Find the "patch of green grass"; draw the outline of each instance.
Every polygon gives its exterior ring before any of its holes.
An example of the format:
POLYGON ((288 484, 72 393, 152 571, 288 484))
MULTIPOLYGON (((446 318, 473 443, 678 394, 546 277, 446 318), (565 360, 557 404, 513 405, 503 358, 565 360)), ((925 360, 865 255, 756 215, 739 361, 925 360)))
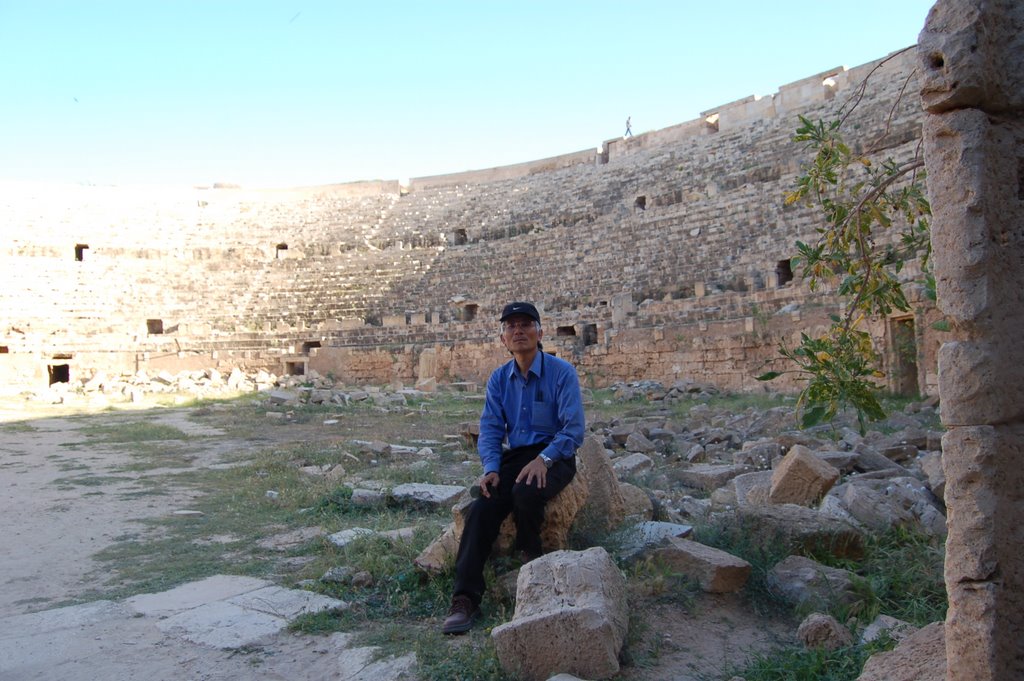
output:
POLYGON ((645 599, 660 603, 669 603, 686 612, 691 612, 701 591, 700 584, 695 579, 675 571, 650 556, 632 565, 626 574, 635 591, 640 591, 645 599))
POLYGON ((81 430, 85 436, 96 441, 110 443, 131 443, 149 441, 172 440, 183 440, 188 439, 187 435, 177 428, 165 424, 142 421, 135 421, 118 424, 108 425, 87 425, 81 430))
POLYGON ((788 605, 780 599, 769 587, 767 578, 770 571, 775 565, 793 552, 794 547, 783 535, 766 536, 747 521, 737 517, 715 523, 695 524, 692 539, 700 543, 720 549, 745 560, 752 565, 751 573, 742 593, 754 611, 760 614, 789 610, 788 605))
POLYGON ((850 570, 859 575, 861 600, 856 611, 833 613, 844 617, 855 616, 865 625, 882 613, 921 626, 944 619, 948 603, 944 582, 944 545, 941 540, 904 528, 896 527, 882 533, 869 535, 866 540, 863 559, 856 561, 837 559, 828 554, 814 555, 815 559, 825 564, 850 570))
POLYGON ((655 629, 647 615, 642 609, 630 607, 628 615, 629 619, 627 635, 620 653, 620 659, 623 666, 642 669, 647 669, 655 666, 661 654, 662 638, 655 629))
POLYGON ((137 472, 151 470, 155 468, 188 468, 196 458, 192 448, 187 449, 168 441, 134 442, 130 448, 131 461, 115 468, 119 472, 137 472))
POLYGON ((84 475, 75 477, 65 477, 54 479, 49 483, 63 489, 73 488, 75 486, 81 486, 85 487, 94 486, 99 486, 127 482, 132 482, 128 478, 106 475, 84 475))
POLYGON ((405 583, 420 577, 412 571, 412 560, 439 531, 444 521, 440 513, 436 516, 394 508, 370 509, 351 505, 351 489, 299 471, 300 466, 331 464, 347 459, 338 445, 318 446, 306 443, 295 447, 262 452, 240 466, 215 470, 189 471, 169 477, 146 478, 149 488, 134 494, 158 494, 170 483, 192 487, 201 493, 187 508, 204 513, 197 517, 170 516, 146 521, 160 538, 149 536, 119 542, 97 555, 110 566, 112 579, 101 587, 103 597, 120 596, 169 588, 181 583, 219 573, 261 576, 278 573, 282 553, 260 548, 258 542, 269 535, 317 525, 328 533, 356 526, 385 530, 414 525, 424 528, 412 541, 391 543, 383 539, 368 549, 342 550, 325 541, 315 542, 291 555, 311 555, 314 559, 299 576, 318 577, 330 566, 352 564, 371 571, 378 586, 365 594, 331 593, 345 598, 365 596, 371 606, 393 614, 407 609, 417 613, 433 612, 434 605, 422 605, 423 598, 405 583), (240 541, 228 545, 209 541, 210 537, 235 536, 240 541), (276 498, 268 498, 267 490, 276 491, 276 498))
POLYGON ((311 578, 317 578, 332 566, 349 566, 355 571, 366 571, 374 578, 371 586, 359 587, 348 584, 322 584, 319 590, 323 593, 353 603, 353 608, 339 615, 338 630, 346 630, 348 623, 373 621, 382 622, 412 619, 417 620, 435 615, 447 607, 451 595, 452 583, 450 574, 429 577, 414 567, 413 561, 427 543, 437 535, 440 527, 427 525, 419 528, 411 540, 392 541, 379 535, 360 538, 340 549, 327 541, 320 542, 318 559, 304 569, 303 574, 311 578))
POLYGON ((626 571, 630 607, 628 614, 630 623, 620 656, 623 666, 639 669, 655 667, 661 655, 664 638, 656 620, 651 613, 651 608, 660 605, 666 605, 683 613, 692 614, 701 591, 699 583, 649 557, 628 567, 626 571))
POLYGON ((424 631, 416 638, 414 648, 417 659, 417 678, 423 681, 507 681, 508 677, 501 667, 495 652, 492 639, 478 628, 458 638, 445 636, 438 631, 428 630, 424 631))
POLYGON ((66 472, 81 470, 87 470, 90 468, 88 465, 72 459, 66 460, 60 462, 57 467, 59 471, 66 472))
POLYGON ((0 430, 9 433, 33 433, 39 430, 30 423, 26 421, 13 421, 15 422, 10 422, 0 425, 0 430))
POLYGON ((872 654, 888 649, 893 644, 888 639, 861 646, 852 646, 829 651, 822 648, 808 649, 801 647, 788 648, 765 654, 755 654, 744 667, 729 670, 725 676, 736 675, 748 681, 854 681, 860 674, 866 661, 872 654))
POLYGON ((393 483, 395 485, 409 483, 418 483, 441 484, 441 479, 436 465, 432 464, 424 467, 411 468, 407 465, 395 464, 380 467, 375 474, 375 478, 393 483))

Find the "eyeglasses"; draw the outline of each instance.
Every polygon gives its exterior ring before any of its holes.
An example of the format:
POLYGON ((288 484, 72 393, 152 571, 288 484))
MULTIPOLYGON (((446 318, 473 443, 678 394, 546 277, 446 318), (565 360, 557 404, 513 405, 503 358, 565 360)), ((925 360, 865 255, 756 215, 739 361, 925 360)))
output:
POLYGON ((536 322, 532 321, 507 321, 502 323, 503 330, 525 330, 533 328, 536 322))

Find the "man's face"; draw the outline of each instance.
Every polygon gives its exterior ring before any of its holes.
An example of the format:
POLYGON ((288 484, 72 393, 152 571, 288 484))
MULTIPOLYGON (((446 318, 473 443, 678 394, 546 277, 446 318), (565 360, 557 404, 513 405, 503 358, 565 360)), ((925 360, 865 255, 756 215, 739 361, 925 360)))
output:
POLYGON ((501 339, 504 346, 512 353, 528 352, 535 349, 542 336, 542 330, 538 329, 535 321, 527 315, 513 315, 502 323, 501 339))

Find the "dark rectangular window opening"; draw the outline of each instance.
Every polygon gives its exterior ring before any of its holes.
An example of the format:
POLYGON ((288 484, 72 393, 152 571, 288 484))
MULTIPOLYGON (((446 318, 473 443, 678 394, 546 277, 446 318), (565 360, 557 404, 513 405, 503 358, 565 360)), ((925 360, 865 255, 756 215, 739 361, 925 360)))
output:
POLYGON ((473 321, 478 313, 479 307, 477 304, 468 304, 460 308, 460 321, 465 322, 473 321))
POLYGON ((577 336, 575 326, 560 326, 556 328, 556 337, 571 336, 577 336))
POLYGON ((4 346, 0 346, 0 354, 9 354, 9 346, 3 345, 4 346))
POLYGON ((147 333, 151 335, 162 335, 164 332, 164 327, 162 319, 147 319, 146 323, 147 327, 147 333))
POLYGON ((85 253, 89 248, 89 246, 85 244, 76 244, 75 249, 75 260, 79 262, 84 261, 85 253))
POLYGON ((642 211, 646 210, 646 196, 642 195, 636 197, 634 204, 634 208, 642 211))
POLYGON ((453 241, 455 246, 461 245, 465 245, 468 241, 468 235, 466 229, 455 229, 453 235, 453 241))
POLYGON ((596 344, 598 343, 597 324, 592 323, 581 324, 583 343, 585 347, 596 344))
POLYGON ((321 341, 308 341, 303 343, 302 348, 302 353, 307 355, 310 354, 310 350, 314 348, 321 348, 321 341))
POLYGON ((48 366, 49 385, 53 385, 57 383, 70 383, 70 366, 67 364, 53 364, 48 366))
POLYGON ((285 370, 287 375, 294 376, 301 376, 305 375, 305 371, 306 363, 301 361, 285 361, 285 370))
POLYGON ((794 277, 790 259, 787 259, 778 261, 775 271, 777 279, 777 286, 781 287, 792 281, 794 277))

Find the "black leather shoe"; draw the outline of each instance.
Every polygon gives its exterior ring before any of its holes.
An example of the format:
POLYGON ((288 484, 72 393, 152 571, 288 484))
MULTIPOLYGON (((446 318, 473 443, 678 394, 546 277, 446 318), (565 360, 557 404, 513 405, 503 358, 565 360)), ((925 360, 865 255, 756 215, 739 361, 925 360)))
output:
POLYGON ((464 633, 471 629, 480 612, 479 609, 468 596, 459 594, 453 597, 451 606, 448 615, 443 624, 442 631, 445 634, 459 634, 464 633))

